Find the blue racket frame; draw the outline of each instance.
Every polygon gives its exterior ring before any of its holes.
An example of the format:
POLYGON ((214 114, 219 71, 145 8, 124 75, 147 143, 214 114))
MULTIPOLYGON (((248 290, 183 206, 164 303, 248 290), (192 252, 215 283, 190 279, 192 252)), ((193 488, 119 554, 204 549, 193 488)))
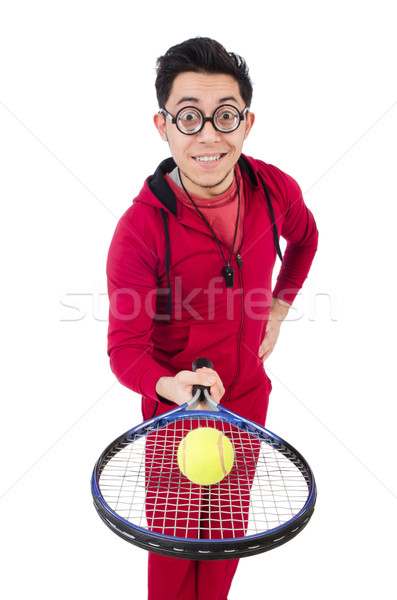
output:
POLYGON ((211 403, 213 411, 199 410, 192 410, 200 401, 203 390, 199 389, 191 401, 168 412, 134 427, 120 436, 106 448, 99 458, 94 468, 91 483, 92 494, 95 507, 100 517, 111 530, 125 540, 145 550, 164 555, 197 560, 220 560, 245 557, 267 551, 286 543, 302 531, 309 521, 314 511, 317 494, 316 484, 311 468, 303 456, 292 446, 280 437, 263 427, 215 403, 204 389, 204 396, 207 404, 211 403), (299 512, 292 518, 281 525, 262 533, 242 537, 212 540, 172 537, 143 528, 126 520, 115 512, 106 502, 101 492, 99 480, 103 469, 112 457, 126 444, 145 436, 153 430, 165 427, 174 421, 186 419, 187 415, 196 419, 211 419, 228 423, 254 436, 279 451, 287 458, 296 465, 304 477, 308 488, 307 500, 299 512))

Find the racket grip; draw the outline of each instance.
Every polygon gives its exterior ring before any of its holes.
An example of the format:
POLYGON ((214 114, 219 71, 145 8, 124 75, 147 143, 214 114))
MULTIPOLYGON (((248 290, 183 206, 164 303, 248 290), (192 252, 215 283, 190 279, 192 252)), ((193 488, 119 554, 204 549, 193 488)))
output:
MULTIPOLYGON (((192 364, 192 369, 195 373, 197 369, 204 367, 213 368, 213 364, 209 359, 203 358, 198 358, 194 360, 192 364)), ((201 390, 202 393, 205 389, 206 390, 210 393, 210 387, 202 385, 197 385, 193 386, 193 396, 196 394, 197 390, 201 390)))
MULTIPOLYGON (((194 385, 193 388, 193 399, 199 390, 200 394, 190 407, 190 409, 196 408, 200 401, 204 401, 208 409, 216 411, 219 410, 217 403, 211 398, 210 393, 210 387, 202 385, 194 385)), ((198 358, 193 362, 192 367, 193 372, 202 367, 213 368, 213 363, 209 359, 203 358, 198 358)))
POLYGON ((192 364, 192 369, 194 373, 198 368, 200 368, 205 367, 213 369, 213 364, 209 359, 203 358, 196 358, 192 364))

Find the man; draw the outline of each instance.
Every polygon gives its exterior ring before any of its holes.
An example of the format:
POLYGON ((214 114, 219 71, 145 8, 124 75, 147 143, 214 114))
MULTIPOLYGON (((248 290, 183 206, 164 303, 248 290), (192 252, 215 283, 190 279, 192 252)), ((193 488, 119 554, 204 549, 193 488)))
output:
MULTIPOLYGON (((274 349, 282 321, 307 276, 317 248, 318 234, 313 216, 304 203, 299 186, 293 179, 275 167, 242 155, 243 144, 254 124, 254 115, 250 110, 252 87, 245 61, 209 38, 194 38, 171 48, 158 60, 156 88, 160 111, 153 119, 161 138, 168 143, 173 158, 165 160, 145 182, 140 193, 120 220, 110 247, 107 268, 110 305, 108 350, 112 369, 119 381, 142 396, 143 418, 148 419, 190 399, 193 384, 210 385, 212 397, 238 413, 264 425, 271 385, 262 364, 274 349), (199 356, 212 360, 215 369, 191 370, 192 361, 199 356), (274 291, 270 283, 277 253, 283 261, 274 291), (286 252, 281 256, 279 234, 287 240, 286 252)), ((238 561, 190 561, 149 554, 149 600, 226 600, 238 561)))

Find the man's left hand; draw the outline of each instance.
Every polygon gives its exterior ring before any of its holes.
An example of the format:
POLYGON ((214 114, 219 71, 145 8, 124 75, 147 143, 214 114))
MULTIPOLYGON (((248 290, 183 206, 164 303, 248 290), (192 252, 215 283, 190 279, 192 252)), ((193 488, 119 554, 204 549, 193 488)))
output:
POLYGON ((261 361, 263 362, 269 357, 273 350, 278 339, 282 322, 285 319, 291 304, 277 298, 273 298, 270 310, 265 336, 260 346, 258 355, 261 361))

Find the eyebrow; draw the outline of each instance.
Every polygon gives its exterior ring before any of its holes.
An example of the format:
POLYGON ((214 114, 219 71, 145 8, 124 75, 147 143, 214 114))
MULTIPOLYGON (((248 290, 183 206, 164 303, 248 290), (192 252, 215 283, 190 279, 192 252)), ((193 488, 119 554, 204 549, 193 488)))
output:
MULTIPOLYGON (((201 101, 197 98, 193 97, 184 96, 177 102, 176 106, 178 106, 183 103, 186 102, 198 103, 201 101)), ((225 96, 227 97, 220 98, 219 101, 220 104, 230 101, 235 101, 237 105, 238 104, 238 100, 233 96, 225 96)))

